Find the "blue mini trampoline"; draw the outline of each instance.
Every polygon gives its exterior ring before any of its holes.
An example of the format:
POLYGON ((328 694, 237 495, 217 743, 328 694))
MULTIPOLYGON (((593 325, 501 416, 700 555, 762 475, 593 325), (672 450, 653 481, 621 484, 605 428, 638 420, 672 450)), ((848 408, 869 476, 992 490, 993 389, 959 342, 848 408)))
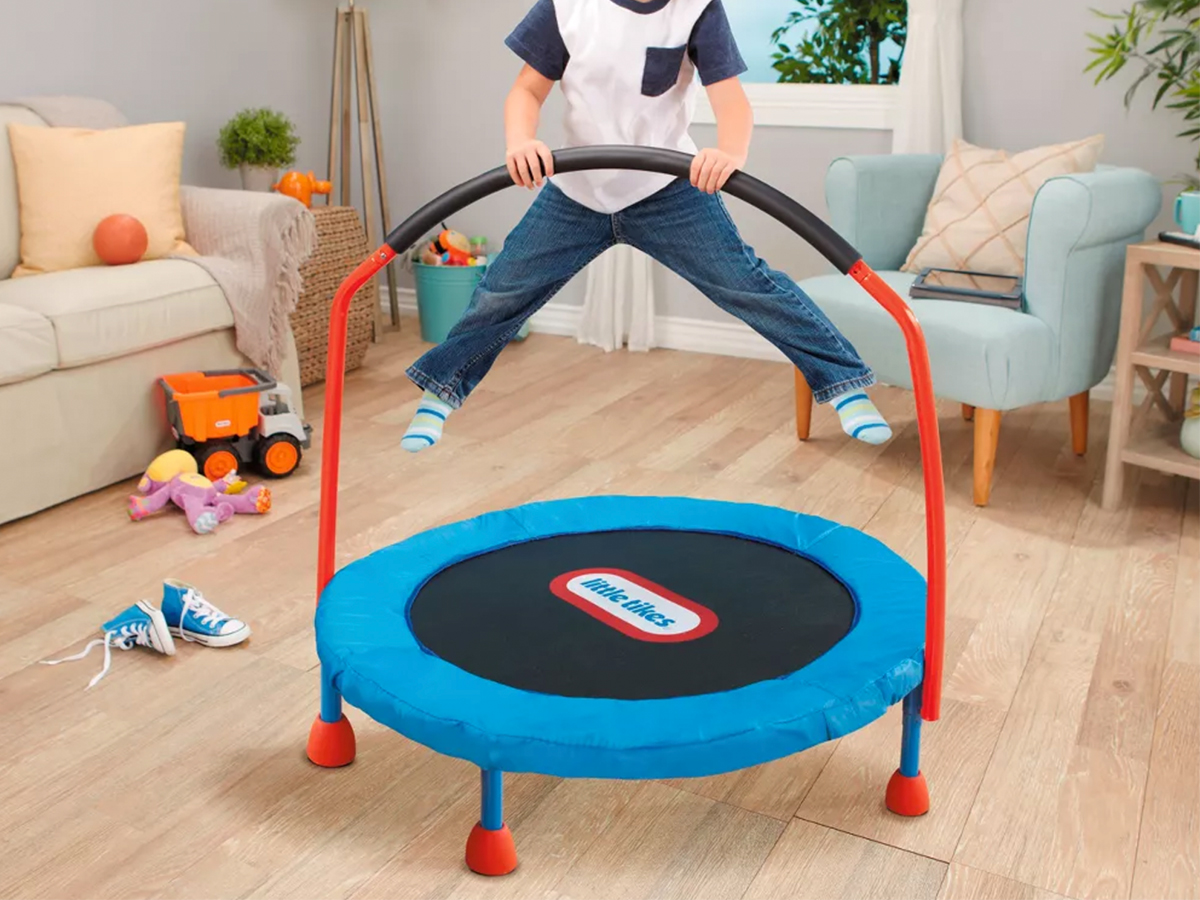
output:
MULTIPOLYGON (((924 340, 908 308, 837 235, 785 196, 739 172, 725 190, 768 211, 807 238, 894 314, 910 345, 926 482, 929 581, 878 540, 828 520, 770 507, 681 498, 605 496, 532 504, 426 531, 333 572, 346 313, 355 290, 433 224, 510 182, 501 168, 446 194, 407 221, 341 286, 331 320, 323 464, 317 641, 322 673, 322 705, 309 737, 308 758, 324 767, 346 766, 355 756, 354 733, 340 706, 343 698, 378 721, 439 752, 471 761, 481 768, 482 812, 467 841, 467 865, 481 874, 504 875, 516 866, 515 844, 503 818, 502 772, 511 771, 574 777, 645 779, 712 775, 773 760, 857 730, 900 701, 905 707, 901 764, 888 786, 887 806, 901 815, 920 815, 928 810, 928 793, 918 764, 920 721, 938 717, 944 608, 944 528, 940 454, 924 340)), ((556 153, 556 170, 637 168, 686 175, 691 157, 641 148, 597 148, 556 153)))

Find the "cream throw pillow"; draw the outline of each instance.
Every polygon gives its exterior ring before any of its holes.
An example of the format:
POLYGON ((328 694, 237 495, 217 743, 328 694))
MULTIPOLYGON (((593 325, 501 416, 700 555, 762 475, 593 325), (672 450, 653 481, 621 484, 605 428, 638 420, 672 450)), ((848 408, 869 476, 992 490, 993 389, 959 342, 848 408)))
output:
POLYGON ((943 164, 927 211, 922 235, 903 266, 903 271, 918 272, 928 267, 1022 276, 1024 272, 1027 228, 1035 193, 1051 177, 1093 171, 1105 143, 1102 134, 1071 143, 1035 148, 1011 156, 1005 151, 980 148, 961 140, 955 141, 943 164))
POLYGON ((96 225, 110 214, 123 213, 137 217, 147 229, 149 241, 144 259, 157 259, 172 254, 196 254, 186 242, 180 200, 180 185, 185 123, 165 123, 101 130, 40 127, 9 123, 8 128, 18 187, 21 261, 12 277, 104 264, 93 251, 92 238, 96 225))

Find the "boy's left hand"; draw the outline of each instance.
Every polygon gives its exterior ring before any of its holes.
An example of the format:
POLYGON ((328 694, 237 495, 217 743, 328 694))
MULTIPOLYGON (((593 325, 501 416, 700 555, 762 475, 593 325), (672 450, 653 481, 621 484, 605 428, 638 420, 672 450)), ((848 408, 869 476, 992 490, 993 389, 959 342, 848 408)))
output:
POLYGON ((713 194, 722 189, 732 174, 742 168, 746 161, 744 157, 740 158, 716 148, 706 148, 696 155, 692 164, 690 180, 693 186, 709 194, 713 194))

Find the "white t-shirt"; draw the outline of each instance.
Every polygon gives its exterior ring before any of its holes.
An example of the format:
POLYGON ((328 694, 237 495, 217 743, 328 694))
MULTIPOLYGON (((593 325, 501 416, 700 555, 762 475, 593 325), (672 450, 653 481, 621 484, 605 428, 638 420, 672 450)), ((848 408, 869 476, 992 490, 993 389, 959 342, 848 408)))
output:
MULTIPOLYGON (((566 101, 566 146, 641 145, 693 153, 697 150, 688 132, 694 112, 697 71, 706 86, 747 71, 733 38, 721 0, 540 0, 505 43, 542 76, 559 81, 566 101)), ((613 214, 649 197, 670 183, 673 177, 655 173, 620 171, 595 171, 556 175, 552 180, 570 198, 600 213, 613 214)))

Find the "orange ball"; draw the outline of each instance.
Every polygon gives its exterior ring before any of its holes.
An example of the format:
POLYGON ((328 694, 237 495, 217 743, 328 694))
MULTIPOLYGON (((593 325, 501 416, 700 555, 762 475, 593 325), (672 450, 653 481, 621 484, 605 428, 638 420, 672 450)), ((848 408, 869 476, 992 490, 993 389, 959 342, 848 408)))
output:
POLYGON ((125 265, 140 262, 148 247, 148 234, 143 224, 135 217, 125 214, 115 214, 107 217, 98 224, 93 235, 93 245, 96 253, 105 264, 112 265, 125 265))

